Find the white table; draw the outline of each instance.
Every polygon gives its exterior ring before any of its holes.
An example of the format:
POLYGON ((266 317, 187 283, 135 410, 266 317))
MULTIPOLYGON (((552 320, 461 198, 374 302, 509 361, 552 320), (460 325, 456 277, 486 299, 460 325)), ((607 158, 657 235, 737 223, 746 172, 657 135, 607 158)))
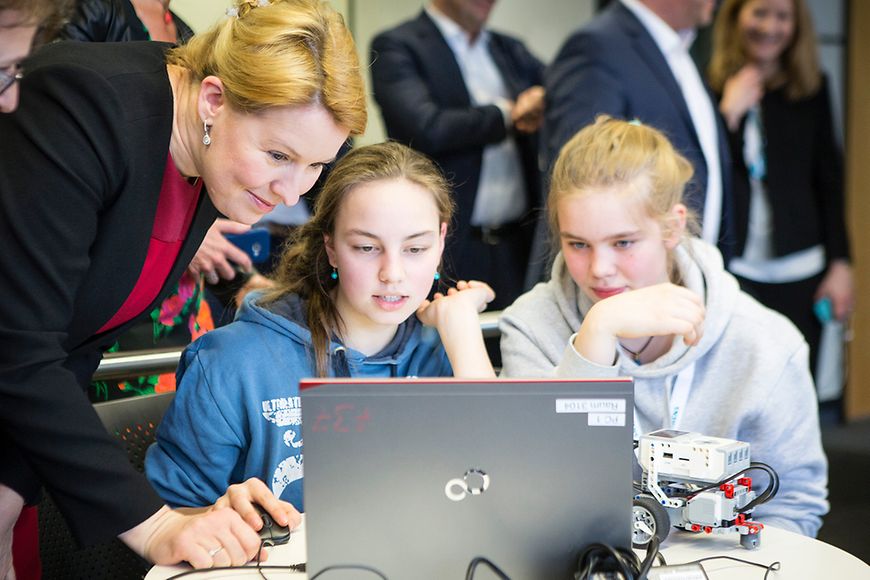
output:
MULTIPOLYGON (((854 556, 826 543, 794 533, 768 526, 761 532, 761 548, 752 551, 741 548, 738 535, 713 535, 685 533, 673 529, 661 550, 668 564, 679 564, 709 556, 726 555, 765 564, 779 561, 782 566, 779 573, 771 573, 769 579, 806 580, 835 579, 870 580, 870 566, 854 556)), ((728 560, 715 560, 703 563, 710 580, 744 578, 760 580, 765 575, 763 569, 728 560)), ((303 524, 291 537, 290 543, 269 549, 269 558, 265 565, 288 565, 304 562, 306 553, 303 515, 303 524)), ((254 567, 248 567, 225 571, 216 571, 185 577, 194 580, 261 578, 254 567)), ((191 568, 188 566, 156 566, 146 575, 146 580, 164 580, 191 568)), ((262 570, 269 579, 306 578, 305 574, 290 572, 286 570, 262 570)), ((856 533, 867 533, 856 529, 856 533)))

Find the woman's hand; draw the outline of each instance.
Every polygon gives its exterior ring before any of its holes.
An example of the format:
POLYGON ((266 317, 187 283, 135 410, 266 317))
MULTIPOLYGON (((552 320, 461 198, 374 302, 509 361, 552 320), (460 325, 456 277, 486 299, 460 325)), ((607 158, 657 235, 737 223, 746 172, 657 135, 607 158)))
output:
POLYGON ((417 310, 417 316, 424 324, 436 327, 456 377, 475 378, 494 378, 495 374, 487 353, 482 334, 478 315, 495 296, 493 290, 485 283, 477 281, 459 281, 455 288, 451 288, 445 293, 436 293, 432 301, 425 300, 417 310))
POLYGON ((231 485, 223 496, 215 502, 215 509, 228 507, 236 512, 254 529, 259 531, 262 526, 262 517, 254 507, 254 503, 266 510, 278 524, 294 529, 301 523, 301 515, 292 504, 278 499, 274 495, 264 482, 256 478, 251 478, 242 483, 231 485))
POLYGON ((209 284, 217 284, 221 279, 232 280, 237 275, 232 263, 238 265, 243 271, 251 271, 253 266, 250 257, 242 250, 226 238, 225 234, 240 234, 248 231, 250 226, 225 219, 217 219, 208 231, 200 247, 189 265, 188 269, 195 277, 202 273, 209 284))
POLYGON ((843 321, 851 314, 853 307, 854 293, 852 269, 849 263, 844 260, 835 260, 829 265, 828 269, 815 294, 815 300, 819 300, 826 296, 830 298, 835 316, 838 320, 843 321))
POLYGON ((15 575, 12 566, 12 549, 13 529, 20 516, 24 503, 22 496, 8 486, 0 484, 0 580, 15 580, 15 575))
POLYGON ((617 343, 620 338, 630 338, 673 335, 682 336, 685 344, 691 346, 698 344, 703 334, 705 310, 701 297, 686 288, 670 283, 664 283, 619 294, 600 301, 589 310, 575 338, 574 347, 581 356, 594 363, 606 366, 612 365, 616 354, 617 343))
POLYGON ((720 111, 725 119, 728 128, 732 133, 738 129, 741 120, 753 106, 759 103, 764 93, 764 76, 757 66, 746 64, 724 83, 723 93, 719 106, 720 111))
POLYGON ((122 541, 134 551, 155 564, 169 565, 187 561, 195 568, 207 568, 221 566, 240 566, 252 560, 259 553, 261 561, 267 556, 266 551, 260 549, 260 535, 233 509, 225 508, 190 510, 173 510, 165 506, 146 521, 118 536, 122 541))

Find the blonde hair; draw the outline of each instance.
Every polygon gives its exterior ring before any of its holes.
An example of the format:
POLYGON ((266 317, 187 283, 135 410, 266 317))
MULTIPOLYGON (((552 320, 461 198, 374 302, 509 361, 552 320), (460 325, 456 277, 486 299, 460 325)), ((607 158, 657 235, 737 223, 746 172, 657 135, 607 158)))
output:
POLYGON ((334 236, 336 219, 348 193, 358 186, 384 180, 404 179, 431 192, 438 210, 440 223, 449 223, 453 215, 454 205, 448 184, 436 165, 426 156, 398 143, 387 142, 354 149, 342 158, 330 172, 317 198, 312 219, 297 229, 285 249, 274 275, 275 288, 265 295, 263 303, 273 302, 292 292, 306 300, 306 320, 311 333, 317 376, 328 376, 328 347, 332 335, 342 336, 343 322, 329 293, 341 282, 331 278, 332 268, 328 260, 324 236, 334 236))
MULTIPOLYGON (((795 25, 793 39, 780 56, 781 70, 768 81, 768 88, 784 86, 786 96, 793 101, 814 95, 820 87, 821 79, 816 41, 811 15, 803 0, 792 0, 794 12, 795 25)), ((719 11, 715 22, 713 34, 713 53, 708 70, 709 84, 719 95, 723 92, 726 81, 735 74, 748 61, 739 27, 739 14, 750 0, 726 0, 719 11)))
POLYGON ((341 15, 326 2, 318 0, 273 0, 263 3, 243 1, 238 4, 237 15, 229 17, 206 32, 194 36, 187 44, 171 49, 167 62, 186 68, 197 82, 210 75, 221 78, 227 98, 233 107, 246 112, 255 112, 274 106, 302 106, 318 103, 331 113, 337 124, 357 135, 364 131, 367 119, 364 85, 354 43, 341 15))
MULTIPOLYGON (((565 197, 584 194, 592 189, 626 186, 623 191, 636 197, 649 217, 657 220, 662 226, 664 232, 669 232, 672 225, 669 220, 672 208, 683 201, 685 187, 693 175, 693 168, 690 162, 676 151, 668 139, 659 131, 647 125, 615 119, 601 114, 594 122, 577 133, 563 146, 555 163, 547 203, 552 239, 558 250, 561 229, 558 218, 558 203, 565 197)), ((686 233, 695 233, 699 230, 695 216, 688 211, 686 233)), ((669 257, 668 272, 674 274, 669 257)))

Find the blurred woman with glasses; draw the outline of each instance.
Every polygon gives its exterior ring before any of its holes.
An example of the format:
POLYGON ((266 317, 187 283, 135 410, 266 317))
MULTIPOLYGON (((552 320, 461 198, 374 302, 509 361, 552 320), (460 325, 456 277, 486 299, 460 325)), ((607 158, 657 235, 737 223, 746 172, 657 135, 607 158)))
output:
POLYGON ((67 1, 49 0, 0 0, 0 113, 8 113, 14 111, 18 104, 18 94, 17 81, 22 78, 21 62, 30 52, 38 33, 57 26, 68 9, 67 1))

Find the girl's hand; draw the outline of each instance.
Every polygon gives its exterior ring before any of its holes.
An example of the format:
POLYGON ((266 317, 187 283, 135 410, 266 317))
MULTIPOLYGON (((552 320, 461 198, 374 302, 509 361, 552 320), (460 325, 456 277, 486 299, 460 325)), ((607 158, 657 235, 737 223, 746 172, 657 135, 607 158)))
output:
POLYGON ((619 294, 598 302, 590 309, 575 338, 574 347, 581 356, 595 363, 608 366, 614 363, 618 339, 652 336, 681 335, 685 344, 691 346, 698 344, 703 334, 705 310, 701 297, 686 288, 669 283, 664 283, 619 294))
POLYGON ((417 316, 424 324, 436 327, 452 367, 454 376, 468 378, 495 378, 495 373, 487 354, 482 334, 478 315, 495 296, 494 292, 487 284, 477 281, 459 281, 455 288, 450 288, 446 294, 436 293, 432 301, 425 300, 417 311, 417 316))
POLYGON ((225 494, 214 503, 214 509, 231 508, 236 512, 255 530, 259 531, 262 526, 262 517, 253 504, 258 505, 268 512, 278 524, 294 529, 301 523, 301 515, 292 504, 278 499, 274 495, 264 482, 259 479, 253 477, 242 483, 229 486, 225 494))
POLYGON ((471 308, 477 313, 482 312, 495 297, 495 293, 488 284, 476 280, 466 281, 460 280, 454 288, 449 288, 446 294, 439 292, 435 293, 433 300, 424 300, 417 311, 417 316, 424 324, 440 328, 440 324, 447 323, 446 319, 451 311, 466 311, 471 308))
POLYGON ((759 68, 753 65, 747 64, 725 82, 719 108, 726 122, 729 131, 733 132, 737 130, 741 120, 747 113, 749 109, 759 103, 764 93, 764 78, 759 68))
POLYGON ((852 313, 854 296, 853 278, 851 266, 844 260, 835 260, 830 265, 815 294, 815 299, 818 300, 826 296, 831 299, 835 317, 839 320, 844 320, 852 313))

